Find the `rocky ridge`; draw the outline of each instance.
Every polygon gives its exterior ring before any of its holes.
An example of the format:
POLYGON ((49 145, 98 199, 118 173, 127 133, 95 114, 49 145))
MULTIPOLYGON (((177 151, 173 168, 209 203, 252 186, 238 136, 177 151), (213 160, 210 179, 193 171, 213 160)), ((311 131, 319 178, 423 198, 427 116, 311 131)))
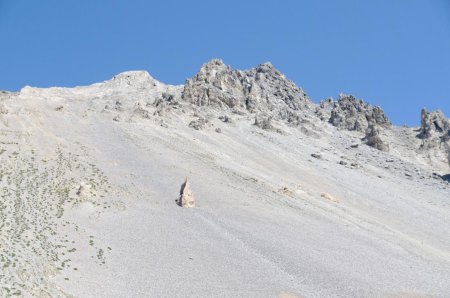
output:
MULTIPOLYGON (((187 80, 185 84, 180 86, 165 85, 152 77, 146 71, 131 71, 118 74, 110 80, 88 86, 71 88, 61 88, 57 87, 44 89, 25 87, 18 93, 1 92, 0 113, 8 113, 7 99, 16 97, 67 98, 82 100, 90 99, 89 103, 91 111, 102 109, 105 114, 112 114, 112 119, 117 122, 133 122, 147 119, 167 128, 169 119, 179 117, 187 113, 191 115, 187 125, 196 130, 212 128, 220 132, 220 128, 215 128, 213 119, 219 119, 230 126, 234 117, 246 119, 259 128, 284 133, 283 126, 298 127, 306 136, 320 138, 323 134, 323 126, 328 123, 340 130, 361 133, 363 142, 377 149, 388 152, 389 140, 381 140, 380 131, 392 130, 392 124, 381 108, 367 103, 351 95, 340 94, 337 101, 329 98, 317 104, 313 103, 304 91, 287 78, 270 63, 264 63, 248 70, 236 70, 226 65, 219 59, 213 59, 203 65, 195 76, 187 80), (134 98, 129 98, 130 92, 134 98)), ((441 163, 443 159, 447 160, 450 135, 450 124, 441 111, 428 112, 424 109, 421 116, 421 127, 417 137, 421 145, 411 149, 421 155, 433 160, 431 164, 441 163)), ((55 110, 62 110, 64 106, 56 106, 55 110)))

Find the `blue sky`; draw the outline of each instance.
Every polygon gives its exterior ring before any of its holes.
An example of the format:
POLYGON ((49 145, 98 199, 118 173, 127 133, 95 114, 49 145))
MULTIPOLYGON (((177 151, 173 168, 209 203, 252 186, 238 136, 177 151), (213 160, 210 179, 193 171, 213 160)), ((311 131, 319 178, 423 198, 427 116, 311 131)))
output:
POLYGON ((371 103, 382 107, 394 123, 416 125, 420 120, 420 109, 424 106, 430 109, 440 108, 450 117, 450 0, 400 0, 280 1, 245 1, 241 0, 213 1, 192 1, 98 0, 83 1, 79 0, 0 0, 0 89, 17 90, 26 85, 43 87, 83 85, 105 80, 122 71, 142 69, 148 71, 157 79, 167 83, 180 84, 195 73, 203 63, 217 56, 236 69, 246 69, 269 60, 283 73, 306 91, 315 102, 330 96, 336 97, 340 92, 353 94, 371 103))

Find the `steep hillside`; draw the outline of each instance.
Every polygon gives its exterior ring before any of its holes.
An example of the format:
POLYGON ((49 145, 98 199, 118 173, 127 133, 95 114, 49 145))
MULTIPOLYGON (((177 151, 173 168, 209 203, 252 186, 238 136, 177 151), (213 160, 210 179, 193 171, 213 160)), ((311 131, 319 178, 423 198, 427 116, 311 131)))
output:
POLYGON ((394 127, 381 109, 348 95, 315 104, 303 91, 267 62, 245 72, 232 69, 217 59, 204 64, 196 75, 181 86, 164 85, 142 71, 121 73, 108 81, 84 87, 43 89, 27 87, 16 93, 2 92, 0 98, 0 296, 73 297, 448 297, 450 292, 450 121, 440 112, 422 111, 420 128, 394 127), (195 202, 194 208, 180 208, 180 189, 187 177, 195 202))

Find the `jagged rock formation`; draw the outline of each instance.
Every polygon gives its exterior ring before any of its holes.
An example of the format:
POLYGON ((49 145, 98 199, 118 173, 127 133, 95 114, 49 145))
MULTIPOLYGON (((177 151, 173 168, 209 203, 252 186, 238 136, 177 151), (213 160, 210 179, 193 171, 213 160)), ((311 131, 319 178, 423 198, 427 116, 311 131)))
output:
POLYGON ((207 120, 202 117, 197 118, 199 119, 193 120, 191 121, 188 126, 196 130, 201 130, 206 127, 207 121, 207 120))
POLYGON ((245 102, 242 102, 243 94, 243 78, 241 73, 232 69, 224 64, 221 60, 215 59, 203 65, 197 74, 191 79, 187 80, 182 93, 182 99, 199 106, 214 106, 220 108, 228 107, 231 108, 245 108, 245 102))
POLYGON ((168 111, 170 106, 178 105, 178 102, 175 94, 172 94, 167 92, 163 92, 160 97, 159 97, 155 100, 154 105, 156 108, 154 115, 163 116, 165 116, 167 111, 168 111))
POLYGON ((421 112, 421 125, 420 132, 418 137, 422 139, 427 139, 435 137, 439 137, 444 142, 450 140, 450 120, 445 117, 441 110, 437 110, 432 112, 428 112, 424 107, 421 112))
POLYGON ((184 208, 191 208, 195 207, 195 201, 191 188, 190 184, 188 179, 186 178, 185 182, 182 184, 180 192, 180 196, 178 202, 179 206, 183 207, 184 208))
POLYGON ((374 123, 370 123, 368 128, 367 128, 365 137, 363 140, 366 144, 367 145, 375 148, 381 151, 388 152, 389 150, 389 145, 382 140, 381 136, 382 132, 382 128, 378 125, 374 123))
POLYGON ((317 116, 318 117, 323 121, 329 121, 329 120, 331 116, 331 111, 333 110, 334 104, 333 98, 330 97, 326 99, 321 101, 319 105, 319 107, 317 107, 315 112, 317 116))
POLYGON ((449 168, 450 166, 450 147, 449 143, 444 143, 446 144, 445 148, 446 146, 447 153, 447 157, 449 168))
POLYGON ((421 154, 427 156, 431 159, 443 160, 447 159, 450 167, 450 120, 446 118, 442 111, 438 110, 429 113, 424 107, 421 112, 421 127, 417 136, 422 142, 418 151, 421 154))
POLYGON ((302 90, 289 80, 269 63, 264 63, 253 69, 245 71, 234 70, 226 66, 221 60, 215 59, 203 65, 198 73, 191 79, 187 80, 182 93, 182 100, 202 107, 207 106, 221 110, 231 110, 235 112, 265 113, 269 113, 276 119, 284 120, 289 123, 296 124, 301 122, 302 117, 305 113, 310 114, 313 106, 308 97, 302 90))
POLYGON ((333 125, 340 129, 353 130, 363 132, 368 128, 370 121, 382 127, 387 128, 392 125, 380 107, 370 105, 358 99, 351 95, 340 94, 338 101, 334 102, 329 121, 333 125))
POLYGON ((273 129, 272 121, 272 117, 266 114, 257 114, 255 117, 254 125, 255 125, 260 128, 265 130, 269 130, 273 129))

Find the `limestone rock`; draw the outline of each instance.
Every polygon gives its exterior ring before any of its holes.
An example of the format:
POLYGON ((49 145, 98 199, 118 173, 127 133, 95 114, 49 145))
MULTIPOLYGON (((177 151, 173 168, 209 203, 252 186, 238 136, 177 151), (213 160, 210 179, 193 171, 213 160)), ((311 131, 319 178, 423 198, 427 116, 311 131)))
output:
POLYGON ((196 130, 200 130, 204 129, 207 123, 207 120, 201 117, 197 119, 190 122, 188 126, 196 130))
POLYGON ((154 87, 158 85, 158 83, 148 72, 144 71, 127 71, 119 74, 115 76, 110 80, 103 83, 110 85, 111 86, 118 86, 122 88, 136 87, 144 89, 150 86, 154 87))
POLYGON ((0 114, 8 114, 9 112, 8 108, 3 104, 0 104, 0 114))
POLYGON ((313 114, 313 105, 303 90, 298 87, 277 70, 269 63, 264 63, 253 69, 244 71, 235 70, 225 65, 220 59, 215 59, 203 65, 198 73, 192 78, 186 81, 182 94, 182 99, 187 102, 195 105, 201 107, 207 106, 217 110, 229 110, 238 113, 257 113, 262 112, 270 115, 277 119, 286 120, 286 122, 293 123, 306 114, 313 114))
POLYGON ((147 109, 143 108, 140 104, 137 104, 135 110, 134 108, 133 114, 141 118, 148 119, 150 119, 151 118, 150 113, 147 109))
POLYGON ((334 102, 330 115, 329 122, 340 129, 353 130, 362 132, 366 131, 370 123, 372 122, 384 128, 388 128, 392 125, 380 107, 373 106, 362 101, 351 95, 347 95, 341 94, 338 101, 334 102))
POLYGON ((444 160, 447 159, 450 167, 450 119, 446 118, 442 111, 438 110, 429 113, 424 107, 421 112, 421 124, 420 131, 417 137, 422 140, 420 147, 417 152, 423 153, 432 159, 444 160))
POLYGON ((293 191, 288 188, 285 186, 280 188, 277 191, 278 193, 292 198, 293 196, 294 198, 294 194, 293 191))
POLYGON ((83 200, 90 200, 94 195, 95 197, 95 192, 92 190, 91 185, 85 184, 86 183, 81 183, 78 189, 76 194, 83 200))
POLYGON ((195 207, 195 201, 191 188, 189 180, 186 178, 185 182, 182 184, 180 192, 180 196, 178 202, 179 206, 183 207, 184 208, 191 208, 195 207))
POLYGON ((322 159, 322 154, 318 153, 313 153, 310 155, 314 158, 318 159, 322 159))
POLYGON ((158 97, 155 101, 153 105, 155 106, 156 110, 154 114, 160 116, 165 116, 167 111, 169 110, 169 106, 173 105, 177 105, 178 103, 174 94, 166 93, 168 92, 163 92, 160 97, 158 97))
POLYGON ((450 168, 450 148, 448 145, 447 147, 447 151, 449 152, 447 154, 448 164, 450 168))
POLYGON ((323 121, 327 121, 330 119, 331 115, 331 111, 333 110, 334 104, 333 98, 330 97, 320 102, 319 107, 316 108, 316 116, 320 118, 323 121))
POLYGON ((382 133, 382 128, 378 125, 374 123, 370 123, 368 128, 367 128, 365 137, 363 139, 367 145, 377 149, 381 151, 388 152, 389 150, 389 145, 383 141, 381 137, 382 133))
POLYGON ((450 137, 450 120, 445 117, 441 110, 437 110, 432 112, 428 112, 424 107, 421 112, 421 125, 420 132, 418 137, 422 139, 430 138, 434 136, 442 137, 443 141, 447 141, 450 137))
POLYGON ((233 123, 233 122, 232 118, 226 115, 223 115, 219 117, 219 121, 220 120, 225 123, 233 123))
POLYGON ((260 128, 265 130, 269 130, 273 129, 272 121, 272 117, 266 114, 257 114, 255 117, 254 125, 260 128))
POLYGON ((182 95, 182 99, 198 106, 212 106, 220 108, 230 107, 231 108, 242 104, 241 100, 243 96, 243 88, 239 71, 233 70, 218 59, 214 59, 203 65, 197 74, 192 78, 186 81, 182 95))
POLYGON ((339 203, 339 200, 331 195, 332 194, 326 193, 321 193, 321 197, 330 201, 337 203, 339 203))

